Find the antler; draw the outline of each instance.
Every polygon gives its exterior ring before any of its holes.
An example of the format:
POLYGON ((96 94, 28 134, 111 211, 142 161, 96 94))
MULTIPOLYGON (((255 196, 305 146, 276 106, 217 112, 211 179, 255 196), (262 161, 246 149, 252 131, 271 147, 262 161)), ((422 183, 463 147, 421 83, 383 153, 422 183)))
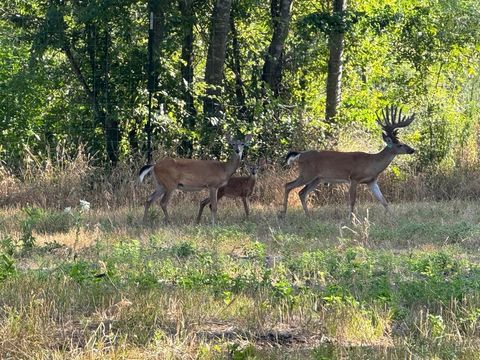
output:
POLYGON ((415 114, 408 116, 402 116, 402 109, 392 105, 389 109, 388 105, 382 112, 384 122, 383 123, 378 114, 376 114, 377 122, 381 127, 386 135, 396 139, 397 129, 408 126, 415 118, 415 114))

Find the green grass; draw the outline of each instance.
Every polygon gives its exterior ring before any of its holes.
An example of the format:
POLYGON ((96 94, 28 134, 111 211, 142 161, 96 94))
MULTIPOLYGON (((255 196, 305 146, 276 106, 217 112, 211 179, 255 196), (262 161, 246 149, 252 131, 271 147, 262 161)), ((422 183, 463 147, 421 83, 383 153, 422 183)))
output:
POLYGON ((387 217, 377 205, 369 204, 360 207, 355 220, 350 222, 343 206, 316 207, 312 218, 308 220, 298 208, 290 209, 285 221, 277 220, 275 208, 255 206, 253 218, 244 221, 242 209, 225 200, 219 210, 220 226, 194 225, 195 205, 182 204, 172 208, 172 224, 164 227, 159 211, 153 211, 150 226, 140 225, 141 209, 100 210, 64 212, 38 209, 0 211, 0 358, 268 358, 275 359, 388 358, 477 359, 480 354, 480 294, 479 235, 480 205, 473 202, 413 203, 394 206, 395 219, 387 217))

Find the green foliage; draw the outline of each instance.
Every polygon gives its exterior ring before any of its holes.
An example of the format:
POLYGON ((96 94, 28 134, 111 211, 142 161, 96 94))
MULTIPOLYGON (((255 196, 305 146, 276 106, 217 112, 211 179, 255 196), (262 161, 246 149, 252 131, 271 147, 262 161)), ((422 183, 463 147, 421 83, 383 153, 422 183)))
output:
POLYGON ((0 283, 6 279, 16 274, 15 262, 11 256, 7 254, 1 253, 0 254, 0 283))
POLYGON ((254 346, 250 345, 244 346, 246 347, 241 347, 239 343, 234 343, 229 345, 229 357, 233 360, 244 360, 253 359, 257 358, 256 353, 257 355, 257 352, 254 346))
POLYGON ((83 260, 78 260, 73 262, 62 265, 62 269, 65 274, 72 279, 77 282, 81 284, 96 283, 101 282, 105 278, 106 274, 100 273, 98 268, 93 264, 87 261, 83 260))
POLYGON ((20 239, 22 243, 23 248, 26 250, 33 248, 35 242, 35 238, 33 235, 33 231, 35 226, 37 222, 42 216, 42 211, 37 208, 26 208, 22 210, 25 213, 26 217, 22 222, 21 226, 22 228, 22 235, 20 239))
MULTIPOLYGON (((210 136, 216 143, 202 149, 202 133, 207 127, 201 109, 205 90, 204 73, 210 15, 209 8, 193 1, 194 53, 193 84, 188 84, 196 114, 186 104, 181 70, 185 24, 178 8, 169 3, 164 7, 160 67, 157 91, 153 97, 153 141, 162 154, 184 153, 183 141, 192 143, 194 157, 214 150, 225 158, 228 148, 222 139, 224 133, 254 133, 257 139, 248 156, 265 155, 277 161, 291 148, 329 147, 328 134, 340 134, 354 123, 375 130, 375 111, 387 104, 403 104, 420 115, 410 140, 420 151, 416 160, 417 170, 446 164, 475 137, 478 72, 478 53, 480 8, 477 1, 355 1, 348 3, 345 16, 331 13, 329 6, 305 0, 294 3, 291 23, 283 55, 282 85, 278 96, 269 93, 262 84, 261 76, 264 57, 271 38, 271 18, 268 2, 248 1, 234 2, 233 10, 239 53, 235 54, 229 38, 223 89, 217 100, 222 104, 222 115, 210 136), (338 123, 331 125, 322 121, 325 109, 324 89, 326 80, 329 32, 339 29, 345 33, 346 45, 341 108, 338 123), (236 60, 240 69, 233 67, 236 60)), ((0 95, 0 155, 9 166, 18 167, 35 157, 43 160, 62 143, 70 154, 83 142, 90 153, 103 162, 114 150, 127 159, 144 151, 146 138, 144 131, 147 114, 146 87, 148 20, 145 3, 126 0, 118 2, 48 2, 8 0, 4 6, 6 15, 0 21, 0 95)))
POLYGON ((0 251, 4 253, 9 256, 15 255, 14 254, 17 248, 17 244, 11 236, 5 236, 0 239, 0 251))
MULTIPOLYGON (((476 225, 464 220, 475 216, 472 205, 450 203, 446 205, 398 207, 398 223, 392 224, 386 219, 372 215, 369 240, 363 247, 351 239, 338 240, 338 225, 327 228, 311 221, 294 221, 281 224, 246 222, 218 227, 204 226, 161 227, 153 230, 114 226, 110 229, 98 228, 81 236, 91 236, 92 243, 76 251, 73 259, 55 242, 24 252, 16 252, 17 245, 12 236, 2 236, 0 262, 0 295, 3 305, 3 334, 36 334, 43 328, 42 337, 48 335, 47 329, 76 321, 78 325, 65 338, 70 342, 73 334, 83 341, 98 336, 98 328, 115 331, 116 338, 132 339, 122 343, 122 351, 131 347, 163 356, 170 347, 177 355, 184 354, 183 342, 195 341, 205 334, 215 334, 200 342, 187 342, 189 350, 194 344, 197 356, 266 357, 279 358, 287 347, 294 357, 309 355, 327 358, 343 355, 372 358, 393 354, 392 358, 406 351, 421 357, 450 355, 455 357, 473 349, 469 342, 477 338, 480 303, 480 270, 476 253, 470 251, 477 243, 464 241, 453 245, 444 245, 445 237, 470 238, 476 225), (317 350, 304 349, 299 353, 292 346, 316 335, 328 337, 332 342, 317 350), (460 222, 447 220, 451 213, 467 207, 460 222), (258 349, 257 344, 273 344, 278 352, 262 347, 258 349), (407 247, 408 241, 417 245, 407 247)), ((26 213, 18 211, 21 217, 16 214, 2 215, 2 231, 13 227, 8 221, 9 215, 19 230, 26 213)), ((82 230, 101 221, 96 212, 83 219, 82 230)), ((30 210, 31 218, 42 219, 47 215, 30 210)), ((45 341, 37 344, 45 352, 51 341, 45 341)), ((99 353, 101 344, 92 343, 92 348, 99 353)), ((124 210, 117 218, 127 217, 130 212, 124 210)), ((108 332, 99 341, 111 339, 108 332)), ((352 233, 353 239, 364 235, 352 233)), ((325 213, 316 216, 329 216, 327 207, 325 213)), ((109 209, 104 216, 112 217, 109 209)))

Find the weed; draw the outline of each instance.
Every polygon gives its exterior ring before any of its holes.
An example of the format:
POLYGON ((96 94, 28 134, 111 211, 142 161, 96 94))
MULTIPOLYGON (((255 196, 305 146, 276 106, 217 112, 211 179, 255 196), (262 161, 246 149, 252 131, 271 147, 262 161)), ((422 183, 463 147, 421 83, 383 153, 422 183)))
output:
POLYGON ((23 211, 26 217, 21 223, 22 233, 20 240, 22 244, 23 249, 26 250, 33 248, 35 244, 35 238, 33 235, 33 231, 37 221, 41 218, 43 213, 41 209, 28 207, 23 209, 23 211))
POLYGON ((0 282, 1 282, 10 277, 16 274, 15 262, 14 261, 9 254, 1 254, 0 252, 0 282))
MULTIPOLYGON (((346 241, 341 244, 337 241, 344 219, 339 220, 334 208, 328 208, 312 220, 306 220, 300 212, 292 212, 292 222, 275 223, 261 207, 256 210, 251 222, 235 224, 237 213, 226 207, 225 226, 171 226, 153 229, 127 226, 124 221, 134 211, 123 209, 83 213, 78 223, 68 212, 33 211, 31 215, 15 210, 3 211, 0 268, 0 357, 21 357, 26 353, 39 357, 63 358, 70 356, 104 358, 221 358, 226 356, 244 358, 409 358, 474 358, 480 347, 478 340, 480 305, 480 271, 474 241, 461 241, 465 238, 474 239, 475 228, 463 217, 460 205, 433 204, 435 211, 428 211, 426 204, 411 204, 409 209, 398 207, 398 221, 395 225, 371 212, 369 221, 342 230, 346 241), (23 243, 15 241, 25 218, 29 219, 36 246, 33 251, 18 252, 23 243), (37 231, 59 214, 70 221, 70 232, 66 234, 37 231), (58 256, 58 248, 75 242, 77 225, 85 247, 76 250, 75 260, 58 256), (459 208, 459 219, 435 218, 445 216, 447 205, 459 208), (113 227, 93 226, 110 219, 116 219, 113 227), (454 246, 445 245, 445 234, 458 240, 454 246), (332 342, 318 347, 323 340, 332 342), (416 244, 405 249, 407 243, 416 244)), ((70 211, 80 215, 82 206, 78 205, 70 211)))
POLYGON ((193 255, 197 252, 195 246, 190 242, 182 242, 171 249, 172 253, 180 258, 185 258, 189 257, 193 255))
POLYGON ((6 255, 13 256, 18 246, 12 236, 7 235, 7 236, 1 238, 0 241, 0 251, 4 252, 6 255))

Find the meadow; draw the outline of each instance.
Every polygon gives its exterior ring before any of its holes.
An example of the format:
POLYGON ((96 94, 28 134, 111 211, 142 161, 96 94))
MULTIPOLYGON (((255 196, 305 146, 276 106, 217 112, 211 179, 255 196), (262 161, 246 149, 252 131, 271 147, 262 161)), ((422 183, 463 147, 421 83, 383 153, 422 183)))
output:
POLYGON ((222 200, 219 207, 219 226, 211 227, 207 211, 201 225, 194 225, 198 198, 179 195, 172 207, 172 223, 164 226, 159 206, 152 208, 149 226, 141 224, 142 206, 107 207, 77 202, 63 210, 39 206, 5 207, 0 211, 0 358, 48 359, 141 359, 150 358, 193 359, 230 358, 305 359, 365 358, 412 359, 477 359, 480 353, 480 261, 480 203, 467 200, 431 201, 392 203, 394 218, 387 216, 380 205, 363 196, 353 221, 348 220, 346 203, 313 204, 313 218, 306 219, 293 194, 286 220, 277 219, 278 205, 253 201, 251 219, 245 219, 240 201, 222 200))

